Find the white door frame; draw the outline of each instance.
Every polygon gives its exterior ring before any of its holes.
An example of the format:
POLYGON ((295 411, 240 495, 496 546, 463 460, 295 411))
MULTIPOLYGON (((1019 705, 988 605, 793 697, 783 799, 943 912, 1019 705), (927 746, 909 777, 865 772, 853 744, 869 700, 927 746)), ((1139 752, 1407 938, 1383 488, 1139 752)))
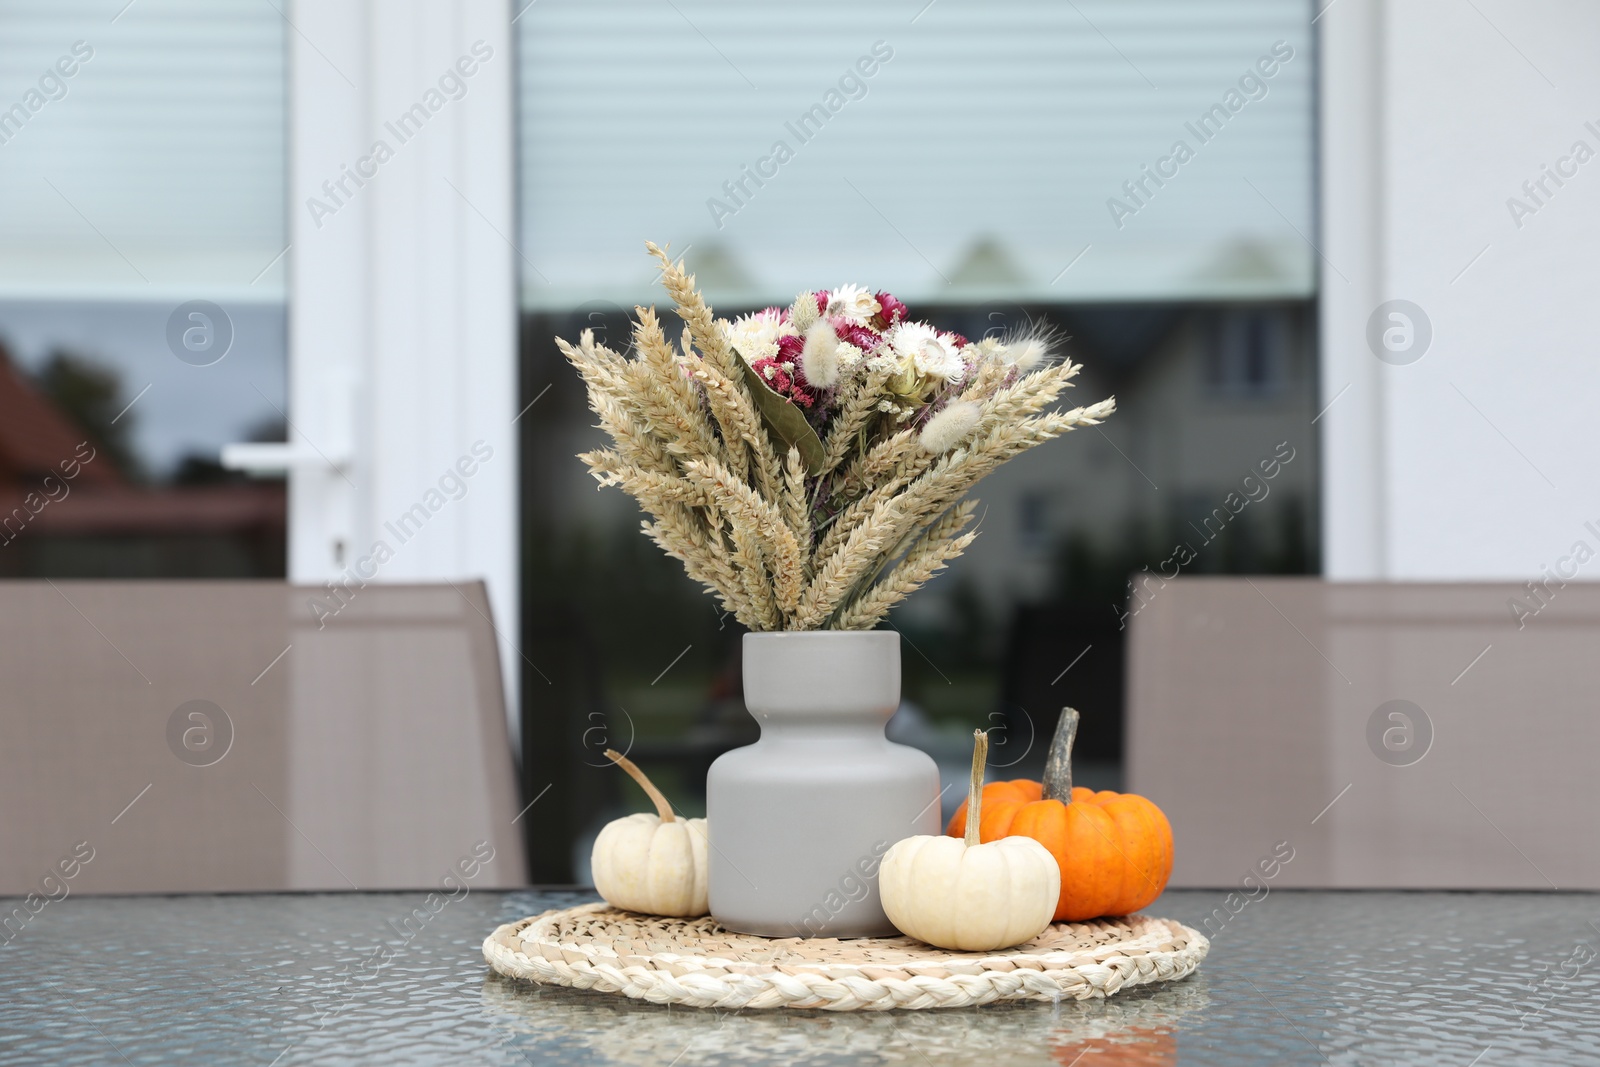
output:
POLYGON ((365 583, 487 579, 515 742, 518 644, 517 328, 513 121, 514 56, 507 0, 290 0, 285 10, 290 25, 289 445, 230 449, 230 465, 289 471, 289 579, 301 583, 335 583, 330 611, 365 583))
POLYGON ((1600 154, 1600 79, 1590 55, 1600 28, 1600 8, 1583 0, 1551 0, 1532 18, 1511 0, 1450 4, 1429 0, 1319 0, 1321 349, 1324 572, 1329 578, 1355 580, 1554 580, 1600 577, 1600 563, 1583 563, 1600 552, 1600 515, 1589 428, 1600 401, 1600 376, 1593 374, 1593 295, 1600 283, 1600 159, 1573 160, 1577 141, 1600 154), (1395 326, 1397 343, 1425 328, 1432 337, 1425 351, 1378 353, 1368 334, 1395 326), (1387 302, 1408 300, 1421 313, 1395 320, 1387 302))

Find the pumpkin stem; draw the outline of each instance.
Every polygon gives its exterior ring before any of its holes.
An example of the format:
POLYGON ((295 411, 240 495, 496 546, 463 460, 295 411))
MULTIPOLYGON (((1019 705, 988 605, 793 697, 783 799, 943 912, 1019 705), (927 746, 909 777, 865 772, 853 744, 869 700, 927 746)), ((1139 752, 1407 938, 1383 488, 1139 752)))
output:
POLYGON ((974 742, 964 843, 968 848, 980 844, 980 831, 983 781, 985 772, 988 744, 986 732, 974 729, 974 742))
POLYGON ((603 754, 614 763, 625 771, 641 788, 654 803, 661 822, 668 823, 675 821, 675 816, 669 801, 645 774, 630 759, 608 748, 603 754))
POLYGON ((1042 786, 1043 799, 1057 800, 1064 804, 1071 803, 1073 786, 1072 780, 1071 753, 1080 719, 1079 713, 1073 708, 1067 707, 1062 709, 1047 757, 1042 786))

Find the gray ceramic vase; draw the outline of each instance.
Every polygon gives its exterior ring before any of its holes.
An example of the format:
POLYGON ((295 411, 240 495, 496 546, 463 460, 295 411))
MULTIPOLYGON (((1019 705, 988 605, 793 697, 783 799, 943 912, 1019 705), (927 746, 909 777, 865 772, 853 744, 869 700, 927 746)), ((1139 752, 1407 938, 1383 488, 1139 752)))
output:
POLYGON ((854 937, 894 935, 878 897, 878 865, 889 846, 908 836, 940 833, 939 776, 934 760, 921 751, 888 741, 883 730, 900 702, 900 636, 894 632, 819 631, 746 634, 743 640, 743 683, 747 708, 762 728, 758 742, 719 757, 707 777, 710 909, 714 918, 730 930, 772 937, 854 937))

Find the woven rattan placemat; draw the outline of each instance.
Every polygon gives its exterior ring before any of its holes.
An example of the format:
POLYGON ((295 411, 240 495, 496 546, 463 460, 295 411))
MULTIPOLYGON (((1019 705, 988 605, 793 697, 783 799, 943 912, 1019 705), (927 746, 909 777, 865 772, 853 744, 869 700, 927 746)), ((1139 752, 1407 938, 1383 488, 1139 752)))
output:
POLYGON ((546 913, 501 926, 482 944, 486 961, 499 973, 536 982, 609 992, 654 1002, 721 1009, 811 1008, 842 1011, 963 1007, 1005 1000, 1051 1000, 1105 997, 1132 986, 1183 978, 1196 969, 1210 947, 1199 932, 1170 920, 1137 916, 1052 925, 1039 937, 1015 948, 987 953, 958 953, 934 948, 908 938, 859 939, 799 938, 771 939, 728 932, 710 918, 675 919, 624 912, 598 902, 546 913))

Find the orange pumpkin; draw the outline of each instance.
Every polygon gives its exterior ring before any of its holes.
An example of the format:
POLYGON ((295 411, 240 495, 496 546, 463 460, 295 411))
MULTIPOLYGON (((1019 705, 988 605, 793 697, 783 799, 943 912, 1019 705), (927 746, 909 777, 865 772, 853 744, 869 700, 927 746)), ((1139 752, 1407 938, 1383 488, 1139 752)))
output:
MULTIPOLYGON (((1167 818, 1154 803, 1137 795, 1072 787, 1070 756, 1080 716, 1073 708, 1062 712, 1047 760, 1044 781, 1019 780, 991 783, 983 788, 978 837, 982 843, 1017 834, 1042 842, 1056 859, 1061 869, 1061 894, 1054 921, 1081 921, 1105 915, 1127 915, 1147 906, 1161 894, 1170 875, 1173 861, 1173 838, 1167 818)), ((949 835, 964 836, 966 827, 966 802, 962 803, 946 828, 949 835)))
POLYGON ((1165 1067, 1178 1062, 1176 1037, 1165 1029, 1133 1028, 1110 1037, 1103 1037, 1060 1044, 1053 1049, 1053 1060, 1064 1067, 1074 1067, 1081 1059, 1098 1067, 1165 1067), (1095 1054, 1092 1059, 1084 1059, 1091 1053, 1095 1054))

